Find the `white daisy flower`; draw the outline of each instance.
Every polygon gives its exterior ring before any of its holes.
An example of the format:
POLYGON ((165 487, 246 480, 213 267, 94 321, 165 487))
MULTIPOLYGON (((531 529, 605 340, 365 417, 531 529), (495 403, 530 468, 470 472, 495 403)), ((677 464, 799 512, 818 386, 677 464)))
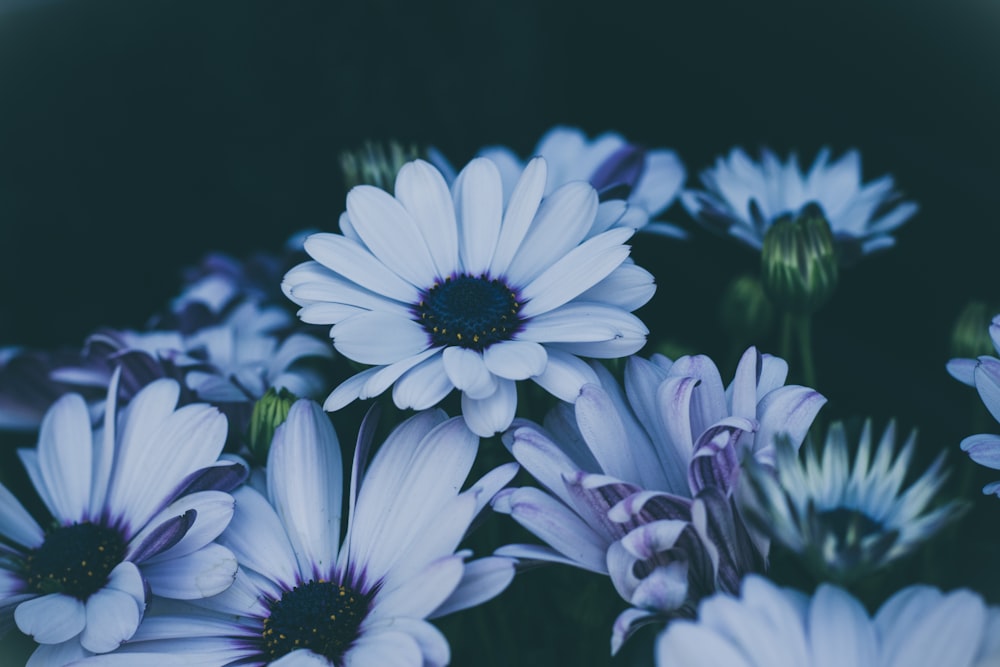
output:
MULTIPOLYGON (((677 198, 686 176, 685 168, 674 151, 662 148, 650 149, 628 141, 618 133, 608 132, 591 139, 578 128, 556 126, 542 136, 531 155, 544 158, 549 166, 549 177, 545 193, 549 194, 560 186, 573 181, 587 181, 597 190, 602 201, 623 200, 628 206, 621 213, 615 225, 641 228, 645 231, 682 239, 687 235, 680 227, 664 222, 649 222, 665 211, 677 198)), ((504 185, 505 200, 509 199, 526 163, 512 150, 503 146, 491 146, 480 149, 478 156, 491 159, 500 169, 504 185)), ((438 150, 432 148, 429 152, 430 159, 451 182, 456 174, 450 164, 438 150)))
POLYGON ((943 452, 923 475, 908 488, 902 489, 916 441, 915 433, 909 437, 898 456, 894 456, 896 426, 891 421, 873 452, 871 422, 867 420, 862 431, 853 467, 849 466, 848 441, 843 425, 835 421, 828 430, 821 462, 817 458, 814 448, 808 447, 804 464, 799 461, 797 449, 787 442, 777 442, 778 456, 776 469, 751 468, 743 499, 745 512, 763 532, 803 558, 806 566, 823 579, 847 583, 878 570, 915 549, 962 513, 965 505, 960 501, 952 501, 931 509, 930 505, 947 476, 943 452))
POLYGON ((232 518, 234 500, 226 491, 243 481, 247 471, 241 463, 217 461, 226 439, 227 421, 214 407, 198 404, 175 409, 181 388, 173 380, 160 380, 146 387, 118 417, 115 412, 115 380, 111 385, 103 428, 93 432, 87 407, 80 395, 68 394, 57 401, 43 419, 37 449, 18 451, 30 479, 55 523, 44 530, 8 490, 0 485, 0 615, 12 612, 18 628, 41 644, 32 657, 30 665, 61 665, 73 658, 110 651, 133 636, 143 617, 149 593, 167 598, 192 599, 214 595, 231 586, 238 563, 228 548, 212 543, 232 518))
POLYGON ((630 228, 608 228, 615 220, 599 213, 597 192, 587 183, 575 182, 562 186, 543 199, 547 181, 545 159, 536 158, 527 165, 505 206, 500 172, 492 161, 479 157, 461 171, 451 191, 436 168, 423 161, 408 162, 398 173, 393 196, 373 186, 357 186, 347 196, 347 211, 340 219, 341 234, 314 234, 304 244, 313 259, 289 271, 282 286, 288 296, 302 307, 298 316, 307 323, 330 324, 335 349, 352 360, 374 366, 345 381, 330 394, 323 407, 332 412, 358 398, 376 397, 392 385, 394 402, 400 408, 426 409, 436 404, 455 388, 461 391, 463 416, 473 432, 486 437, 506 428, 513 419, 517 402, 515 382, 529 378, 562 400, 574 401, 581 386, 595 376, 577 355, 609 359, 632 354, 643 346, 648 329, 630 312, 647 302, 654 292, 652 275, 627 261, 630 228))
POLYGON ((830 164, 830 149, 823 148, 807 173, 800 169, 796 155, 792 154, 784 164, 771 150, 763 149, 759 163, 750 158, 741 148, 734 148, 726 158, 718 158, 714 167, 704 171, 699 175, 705 190, 686 190, 681 195, 681 201, 690 214, 707 227, 720 233, 727 233, 759 250, 770 227, 781 216, 795 217, 810 204, 818 205, 830 226, 842 264, 850 263, 863 255, 892 246, 895 242, 890 233, 919 211, 916 203, 901 200, 901 195, 895 191, 893 178, 888 174, 868 183, 861 183, 861 155, 853 149, 830 164))
POLYGON ((658 637, 655 652, 658 667, 829 667, 939 667, 989 667, 1000 664, 1000 644, 995 639, 1000 631, 1000 607, 988 607, 979 595, 964 588, 946 593, 930 586, 914 585, 897 592, 870 617, 863 604, 843 589, 829 584, 821 585, 811 597, 790 589, 780 588, 765 578, 750 574, 744 581, 739 599, 721 593, 701 602, 696 621, 676 620, 658 637))
POLYGON ((467 563, 468 551, 455 551, 473 519, 518 469, 512 462, 493 470, 462 493, 480 442, 460 418, 448 419, 442 411, 424 411, 396 427, 368 465, 375 423, 370 417, 363 426, 356 450, 347 509, 342 507, 343 490, 340 448, 327 414, 313 401, 295 402, 285 423, 277 429, 267 465, 267 497, 247 485, 235 492, 237 509, 230 527, 219 539, 238 556, 241 570, 233 587, 220 595, 149 618, 135 638, 116 653, 87 660, 82 665, 154 666, 175 665, 393 665, 417 667, 447 665, 451 654, 445 637, 426 620, 481 603, 502 591, 514 577, 513 561, 494 556, 467 563), (341 517, 346 509, 348 526, 341 544, 341 517))

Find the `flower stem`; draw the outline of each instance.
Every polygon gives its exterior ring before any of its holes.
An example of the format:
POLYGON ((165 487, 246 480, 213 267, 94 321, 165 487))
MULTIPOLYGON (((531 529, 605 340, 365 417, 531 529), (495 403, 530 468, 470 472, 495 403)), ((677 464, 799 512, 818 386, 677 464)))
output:
POLYGON ((811 319, 811 315, 802 315, 795 318, 795 322, 798 336, 798 344, 802 367, 802 374, 805 385, 814 389, 816 388, 816 374, 812 350, 811 319))

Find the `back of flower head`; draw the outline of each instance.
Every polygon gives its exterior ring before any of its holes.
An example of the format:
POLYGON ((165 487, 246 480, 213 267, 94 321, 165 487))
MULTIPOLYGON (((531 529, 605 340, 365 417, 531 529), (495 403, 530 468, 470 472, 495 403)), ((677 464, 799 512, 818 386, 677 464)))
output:
POLYGON ((916 444, 916 432, 912 433, 896 455, 896 427, 890 421, 876 446, 873 442, 872 423, 868 419, 861 430, 853 467, 848 464, 849 448, 846 426, 836 421, 828 429, 820 460, 813 445, 806 446, 803 463, 785 435, 778 438, 776 469, 764 469, 751 463, 741 498, 743 511, 757 528, 785 549, 816 579, 850 586, 873 576, 904 556, 915 552, 967 509, 967 503, 956 499, 934 506, 935 496, 949 475, 944 466, 944 451, 910 487, 902 489, 916 444))

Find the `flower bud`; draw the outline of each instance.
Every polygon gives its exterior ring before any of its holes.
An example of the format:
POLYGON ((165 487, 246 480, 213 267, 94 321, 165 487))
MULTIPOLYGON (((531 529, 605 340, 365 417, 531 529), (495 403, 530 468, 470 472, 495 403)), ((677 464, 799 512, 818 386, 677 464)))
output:
POLYGON ((367 141, 361 150, 345 151, 340 154, 340 162, 346 188, 350 189, 358 185, 373 185, 392 194, 397 173, 405 163, 421 157, 421 153, 415 145, 404 146, 394 141, 383 143, 367 141))
POLYGON ((761 258, 761 273, 763 286, 772 302, 786 312, 803 315, 814 313, 827 301, 836 288, 838 277, 838 262, 832 234, 821 208, 813 202, 803 208, 797 217, 784 216, 776 220, 765 235, 761 258))
POLYGON ((298 399, 293 393, 283 388, 277 391, 272 386, 254 405, 250 422, 248 436, 248 447, 255 460, 262 464, 266 462, 275 430, 285 421, 292 405, 298 399))
POLYGON ((950 353, 953 358, 974 358, 985 355, 994 355, 994 347, 989 332, 991 321, 994 314, 1000 311, 990 307, 985 301, 973 300, 966 304, 957 317, 951 332, 950 345, 950 353))

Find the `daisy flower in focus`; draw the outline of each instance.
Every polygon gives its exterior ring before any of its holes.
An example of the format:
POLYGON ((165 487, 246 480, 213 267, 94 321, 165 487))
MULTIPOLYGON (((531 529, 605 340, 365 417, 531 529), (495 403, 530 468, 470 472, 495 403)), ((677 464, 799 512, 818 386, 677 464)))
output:
POLYGON ((505 488, 494 500, 494 508, 509 515, 550 546, 508 545, 496 553, 524 559, 558 562, 609 575, 620 596, 633 606, 616 620, 612 640, 613 653, 639 625, 692 611, 698 600, 718 589, 735 592, 744 573, 763 570, 767 546, 745 526, 734 502, 743 459, 752 458, 769 467, 774 463, 773 441, 777 433, 787 433, 800 444, 825 399, 813 390, 784 383, 788 368, 783 360, 749 349, 742 357, 732 384, 726 388, 714 363, 705 356, 683 357, 674 362, 657 354, 649 361, 632 356, 626 364, 624 393, 603 366, 593 364, 596 382, 584 386, 574 406, 562 405, 546 418, 544 428, 527 422, 517 424, 504 438, 516 460, 546 488, 505 488))
POLYGON ((449 419, 439 410, 422 412, 396 427, 369 463, 375 419, 366 419, 356 448, 347 509, 342 507, 342 470, 339 444, 327 414, 314 402, 301 400, 292 405, 286 422, 276 430, 267 465, 266 496, 246 485, 235 492, 237 510, 229 528, 219 540, 238 556, 241 570, 233 587, 220 595, 149 618, 139 634, 118 652, 86 661, 80 665, 156 666, 173 665, 393 665, 417 667, 447 665, 451 654, 445 637, 426 620, 484 602, 502 591, 514 576, 513 561, 495 556, 466 563, 468 551, 455 551, 474 518, 518 469, 512 462, 493 470, 464 492, 460 491, 473 465, 479 441, 460 418, 449 419), (341 515, 347 511, 347 531, 341 544, 341 515))
MULTIPOLYGON (((983 403, 995 420, 1000 421, 1000 359, 992 356, 984 355, 974 359, 951 359, 947 365, 947 371, 960 382, 976 388, 983 403)), ((978 464, 994 469, 1000 469, 1000 435, 990 434, 977 434, 965 438, 961 443, 961 449, 969 454, 970 458, 978 464)), ((996 315, 989 327, 989 334, 996 349, 1000 355, 1000 315, 996 315)), ((1000 495, 1000 480, 986 485, 983 489, 983 493, 1000 495)))
MULTIPOLYGON (((531 155, 543 157, 549 165, 549 178, 545 194, 550 193, 563 184, 573 181, 587 181, 596 189, 602 201, 621 200, 627 203, 627 209, 621 211, 616 224, 683 239, 687 234, 677 226, 663 222, 649 222, 666 210, 679 194, 686 175, 685 168, 674 151, 666 149, 649 149, 628 141, 617 133, 607 132, 591 140, 578 128, 556 126, 547 132, 539 141, 531 155)), ((490 146, 479 151, 478 156, 491 159, 500 169, 504 185, 505 200, 509 198, 526 162, 506 146, 490 146)), ((449 182, 454 181, 455 173, 449 162, 436 149, 430 149, 431 160, 445 175, 449 182)))
POLYGON ((40 644, 29 664, 62 665, 72 659, 113 650, 133 636, 143 617, 149 593, 166 598, 191 599, 214 595, 228 588, 235 578, 237 563, 231 551, 213 542, 232 518, 234 500, 227 492, 245 479, 247 469, 238 462, 217 461, 226 439, 227 421, 215 408, 198 403, 175 410, 180 390, 172 380, 161 380, 146 387, 120 415, 116 414, 115 381, 111 384, 103 428, 93 432, 87 408, 81 396, 71 393, 59 399, 44 417, 37 448, 18 451, 40 499, 55 520, 51 528, 44 530, 8 490, 0 485, 0 613, 8 622, 11 611, 18 628, 40 644))
POLYGON ((856 667, 990 667, 1000 662, 1000 608, 987 606, 981 596, 964 588, 947 593, 926 585, 912 585, 896 593, 871 617, 862 603, 844 589, 823 583, 812 596, 777 586, 763 577, 752 575, 745 578, 739 598, 720 593, 700 603, 697 620, 677 620, 669 624, 656 642, 657 667, 833 667, 841 665, 856 667))
POLYGON ((734 148, 727 157, 718 158, 714 167, 699 174, 704 190, 686 190, 681 195, 682 203, 691 215, 706 227, 719 233, 726 233, 759 250, 763 247, 765 236, 776 220, 785 217, 797 218, 808 205, 813 204, 819 207, 831 229, 842 264, 849 264, 864 255, 893 246, 895 242, 890 234, 918 211, 917 203, 901 200, 901 195, 895 191, 893 177, 886 175, 868 183, 862 183, 860 154, 853 149, 831 163, 829 149, 822 149, 807 172, 801 171, 794 153, 784 163, 769 149, 762 150, 760 163, 756 162, 740 148, 734 148))
POLYGON ((877 570, 912 551, 935 535, 943 526, 960 515, 963 508, 961 501, 952 501, 931 510, 929 505, 947 477, 943 469, 944 451, 918 480, 903 491, 902 487, 916 442, 915 433, 910 436, 898 456, 894 456, 895 426, 890 422, 873 453, 871 422, 866 422, 862 431, 853 469, 849 466, 847 436, 840 422, 831 425, 827 433, 822 460, 818 460, 812 447, 808 447, 804 465, 800 464, 795 448, 779 439, 777 469, 750 468, 743 509, 759 529, 803 558, 807 566, 822 579, 848 583, 877 570))
POLYGON ((348 359, 373 366, 342 383, 328 397, 323 407, 332 412, 357 399, 375 397, 392 386, 395 405, 419 410, 434 406, 455 388, 462 392, 462 414, 474 433, 486 437, 504 429, 512 422, 517 402, 515 381, 530 379, 562 400, 573 401, 593 373, 577 355, 611 359, 632 354, 644 345, 648 329, 631 311, 646 303, 655 291, 651 274, 628 261, 630 228, 612 228, 599 210, 597 192, 585 182, 568 183, 543 197, 548 182, 546 160, 537 158, 528 163, 505 205, 500 172, 492 161, 478 157, 459 174, 451 190, 434 166, 419 160, 405 164, 397 176, 393 195, 369 185, 352 188, 340 224, 342 234, 314 234, 305 241, 305 250, 315 260, 297 266, 286 275, 283 287, 290 299, 301 306, 298 317, 310 324, 331 324, 334 347, 348 359), (595 227, 607 230, 588 237, 595 227))

